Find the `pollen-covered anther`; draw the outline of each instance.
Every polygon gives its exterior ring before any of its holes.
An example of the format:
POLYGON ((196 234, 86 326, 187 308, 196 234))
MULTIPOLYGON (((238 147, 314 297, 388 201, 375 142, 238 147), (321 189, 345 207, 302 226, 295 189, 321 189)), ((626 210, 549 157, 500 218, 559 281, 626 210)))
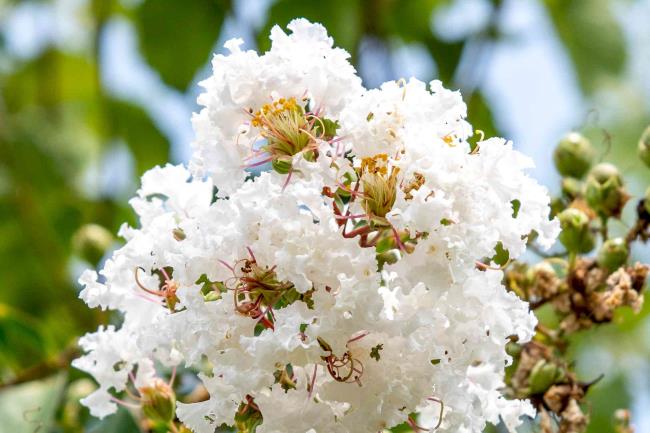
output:
POLYGON ((360 178, 363 189, 362 204, 363 208, 369 215, 381 218, 385 218, 386 214, 391 210, 395 202, 397 189, 397 178, 400 168, 389 164, 389 160, 387 155, 382 153, 362 160, 360 170, 360 178))
POLYGON ((261 150, 269 155, 268 159, 276 171, 282 174, 286 174, 292 172, 292 158, 300 152, 307 161, 315 161, 318 157, 318 140, 331 140, 335 132, 335 123, 309 111, 293 97, 291 98, 280 98, 264 105, 256 112, 249 112, 252 117, 250 125, 258 129, 259 136, 267 141, 266 145, 262 146, 261 150))
POLYGON ((401 186, 401 188, 405 195, 405 200, 411 200, 413 197, 411 193, 418 190, 425 182, 425 177, 421 173, 415 172, 413 175, 413 179, 409 182, 401 186))

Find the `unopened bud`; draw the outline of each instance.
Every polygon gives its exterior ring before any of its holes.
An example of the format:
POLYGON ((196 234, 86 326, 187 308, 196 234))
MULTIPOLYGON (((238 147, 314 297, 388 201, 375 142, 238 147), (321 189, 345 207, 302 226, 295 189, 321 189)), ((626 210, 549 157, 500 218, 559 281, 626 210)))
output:
POLYGON ((629 250, 623 238, 613 238, 604 242, 597 254, 597 262, 600 267, 605 269, 610 272, 614 272, 626 263, 629 255, 629 250))
POLYGON ((623 208, 629 197, 623 186, 623 181, 618 170, 614 165, 607 163, 601 163, 594 167, 590 172, 586 181, 585 196, 590 207, 600 215, 604 217, 608 217, 612 216, 616 217, 620 216, 623 208))
POLYGON ((639 157, 643 161, 646 166, 650 167, 650 125, 644 131, 639 141, 638 148, 639 157))
POLYGON ((560 241, 568 251, 576 253, 586 253, 592 250, 594 246, 594 238, 589 227, 590 222, 588 217, 583 211, 573 208, 569 208, 561 212, 558 216, 562 230, 559 236, 560 241))
POLYGON ((555 363, 540 359, 535 365, 531 371, 529 379, 529 393, 532 395, 544 393, 547 390, 558 381, 563 378, 564 374, 561 368, 555 363))
POLYGON ((510 341, 506 344, 506 353, 509 355, 514 358, 518 358, 520 355, 522 351, 522 347, 520 344, 510 341))
POLYGON ((175 416, 176 399, 174 391, 169 384, 160 379, 154 379, 151 385, 140 389, 142 409, 146 418, 156 424, 166 424, 173 420, 175 416))
POLYGON ((583 182, 575 178, 571 177, 566 177, 562 179, 561 188, 562 186, 562 193, 567 197, 572 200, 578 197, 582 194, 583 188, 583 182))
POLYGON ((97 265, 106 252, 114 242, 114 237, 107 229, 97 224, 87 224, 80 227, 73 236, 72 242, 75 253, 85 260, 94 265, 97 265))
POLYGON ((553 156, 554 162, 559 173, 563 176, 573 177, 578 179, 583 177, 591 167, 594 156, 594 150, 589 140, 581 134, 577 132, 571 132, 562 138, 555 149, 553 156))
POLYGON ((549 215, 551 219, 555 217, 560 213, 566 208, 566 204, 562 198, 558 197, 551 199, 550 208, 550 215, 549 215))

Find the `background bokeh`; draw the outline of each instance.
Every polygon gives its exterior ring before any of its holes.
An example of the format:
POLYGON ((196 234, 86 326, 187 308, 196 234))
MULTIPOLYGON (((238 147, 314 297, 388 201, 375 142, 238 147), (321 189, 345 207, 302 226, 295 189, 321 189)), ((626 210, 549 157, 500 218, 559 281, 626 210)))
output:
MULTIPOLYGON (((77 277, 84 268, 100 265, 101 254, 88 250, 88 232, 77 232, 84 224, 95 223, 115 234, 122 222, 136 223, 127 203, 144 171, 157 163, 188 161, 192 112, 197 111, 198 82, 210 74, 210 58, 231 37, 243 37, 247 48, 267 49, 269 28, 300 16, 324 23, 338 44, 348 50, 367 87, 395 78, 442 79, 446 86, 461 90, 468 105, 470 122, 487 134, 507 137, 538 163, 532 174, 557 193, 560 183, 552 168, 551 151, 560 136, 574 127, 591 137, 601 157, 614 161, 626 175, 632 194, 640 195, 650 180, 650 171, 636 159, 636 141, 650 119, 650 0, 195 0, 0 0, 0 433, 88 432, 139 432, 127 410, 98 424, 77 401, 94 387, 92 381, 67 366, 76 353, 76 337, 118 318, 86 308, 78 298, 77 277)), ((612 412, 620 407, 631 407, 638 433, 650 433, 650 306, 637 317, 624 310, 613 324, 577 335, 573 355, 584 380, 606 374, 590 392, 592 421, 589 432, 612 432, 612 412)), ((116 248, 120 240, 91 231, 99 246, 116 248)), ((641 246, 633 253, 647 262, 650 248, 641 246)))

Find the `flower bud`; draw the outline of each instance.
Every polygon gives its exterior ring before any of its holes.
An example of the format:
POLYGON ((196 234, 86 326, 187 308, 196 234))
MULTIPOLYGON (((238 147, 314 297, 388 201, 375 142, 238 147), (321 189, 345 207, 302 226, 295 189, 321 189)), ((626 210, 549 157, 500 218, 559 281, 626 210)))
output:
POLYGON ((551 199, 550 208, 550 218, 553 218, 560 214, 566 207, 566 204, 562 198, 558 197, 551 199))
POLYGON ((594 245, 594 238, 589 227, 589 218, 583 211, 573 208, 568 208, 558 215, 562 231, 559 236, 560 241, 568 251, 576 253, 586 253, 593 249, 594 245))
POLYGON ((101 259, 114 241, 113 235, 105 228, 97 224, 86 224, 79 228, 73 236, 72 241, 74 251, 82 258, 92 264, 96 265, 101 259))
POLYGON ((506 345, 506 353, 509 355, 514 358, 518 358, 521 354, 522 350, 522 346, 512 341, 509 341, 506 345))
POLYGON ((175 416, 176 397, 173 390, 170 385, 160 379, 154 379, 151 385, 140 389, 142 409, 146 418, 156 424, 166 424, 173 420, 175 416))
POLYGON ((582 178, 590 168, 594 157, 594 151, 589 140, 581 134, 577 132, 571 132, 562 138, 555 149, 553 156, 554 162, 558 171, 562 176, 569 177, 582 178))
POLYGON ((613 238, 604 242, 597 254, 597 262, 600 267, 605 269, 610 272, 614 272, 626 263, 629 255, 629 250, 623 238, 613 238))
POLYGON ((646 166, 650 167, 650 125, 644 131, 639 141, 638 146, 638 151, 640 159, 646 164, 646 166))
POLYGON ((562 193, 567 197, 572 200, 578 197, 582 194, 583 188, 584 187, 583 182, 575 178, 571 177, 564 177, 561 183, 562 193))
POLYGON ((591 208, 603 217, 608 217, 612 216, 616 217, 620 216, 623 208, 629 197, 623 186, 623 181, 618 170, 614 165, 607 163, 601 163, 594 167, 590 172, 586 182, 585 195, 587 202, 591 208))
POLYGON ((650 187, 648 187, 645 193, 644 200, 643 198, 645 208, 647 213, 650 214, 650 187))
POLYGON ((564 375, 563 371, 557 364, 548 361, 544 359, 540 359, 534 366, 531 371, 529 378, 529 393, 532 395, 543 393, 558 381, 562 379, 564 375))

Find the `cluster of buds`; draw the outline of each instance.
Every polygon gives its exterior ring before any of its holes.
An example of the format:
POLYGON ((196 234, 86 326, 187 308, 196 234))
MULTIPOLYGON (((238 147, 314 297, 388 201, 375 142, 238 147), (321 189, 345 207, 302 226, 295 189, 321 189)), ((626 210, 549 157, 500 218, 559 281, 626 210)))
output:
POLYGON ((593 383, 580 383, 563 359, 555 354, 549 346, 538 341, 533 341, 521 347, 511 345, 512 354, 516 356, 516 361, 511 367, 510 384, 512 393, 519 398, 528 398, 539 408, 541 419, 540 425, 542 433, 553 433, 550 413, 555 414, 560 417, 558 432, 564 433, 579 432, 584 430, 588 423, 589 417, 584 413, 579 404, 589 388, 593 383))
MULTIPOLYGON (((626 306, 638 313, 643 305, 643 292, 650 266, 641 263, 630 264, 631 245, 636 241, 646 242, 649 234, 650 216, 650 189, 637 203, 637 221, 625 236, 609 237, 608 223, 609 219, 620 219, 624 208, 630 198, 619 170, 611 163, 600 163, 592 167, 595 153, 590 141, 580 133, 572 132, 560 141, 554 153, 554 161, 557 169, 562 176, 562 196, 554 200, 553 213, 558 216, 562 230, 558 238, 566 251, 543 256, 543 261, 532 266, 521 263, 512 264, 506 273, 506 286, 530 303, 531 309, 547 308, 555 315, 551 324, 539 323, 535 340, 524 345, 510 344, 511 354, 515 360, 508 373, 508 388, 514 396, 530 399, 540 412, 541 432, 579 433, 585 430, 589 420, 584 399, 588 390, 597 380, 587 383, 578 381, 573 365, 566 358, 570 334, 612 321, 617 309, 626 306)), ((645 132, 639 143, 639 153, 642 160, 650 166, 650 127, 645 132)), ((618 430, 625 431, 629 427, 629 412, 625 412, 628 418, 618 430)))

